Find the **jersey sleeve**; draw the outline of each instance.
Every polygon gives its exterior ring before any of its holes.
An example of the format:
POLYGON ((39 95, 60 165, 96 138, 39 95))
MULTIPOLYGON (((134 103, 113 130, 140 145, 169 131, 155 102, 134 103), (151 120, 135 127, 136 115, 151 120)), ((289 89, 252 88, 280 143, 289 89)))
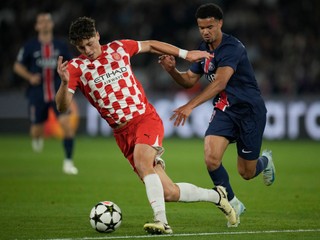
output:
POLYGON ((18 62, 26 66, 28 63, 28 53, 29 55, 28 49, 30 49, 30 46, 29 48, 27 43, 26 45, 25 45, 19 49, 18 55, 17 56, 17 60, 16 58, 17 62, 18 62))
POLYGON ((245 50, 244 46, 239 42, 238 44, 229 44, 224 46, 225 50, 221 49, 221 54, 219 58, 220 58, 218 62, 218 67, 230 66, 235 72, 236 70, 238 65, 245 50))
POLYGON ((120 41, 123 45, 123 47, 126 51, 127 52, 132 56, 138 53, 139 52, 141 47, 140 48, 140 43, 134 40, 127 39, 125 40, 120 40, 120 41))
POLYGON ((192 63, 189 69, 191 71, 196 74, 203 74, 204 72, 203 73, 203 68, 201 64, 201 62, 195 62, 193 63, 192 63))
POLYGON ((80 69, 74 60, 71 60, 68 64, 69 77, 69 81, 68 88, 69 92, 74 93, 79 86, 80 78, 81 74, 81 70, 80 69))

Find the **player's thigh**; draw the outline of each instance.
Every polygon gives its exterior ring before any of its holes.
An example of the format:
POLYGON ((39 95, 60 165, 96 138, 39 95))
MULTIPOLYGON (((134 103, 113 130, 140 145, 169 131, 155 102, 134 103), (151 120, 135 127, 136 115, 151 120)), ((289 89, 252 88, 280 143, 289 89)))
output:
POLYGON ((230 142, 234 142, 237 136, 237 127, 232 119, 226 113, 219 110, 215 110, 213 114, 207 130, 206 129, 205 138, 204 148, 205 154, 205 160, 207 165, 209 169, 213 170, 220 165, 224 153, 230 142))
POLYGON ((141 117, 136 124, 135 135, 135 144, 134 153, 133 157, 135 166, 139 173, 139 175, 143 175, 148 174, 152 172, 155 161, 156 156, 160 156, 163 152, 162 142, 164 134, 164 130, 162 121, 158 115, 154 111, 141 117), (152 171, 149 169, 152 168, 152 171))
POLYGON ((204 142, 205 160, 208 161, 221 161, 223 157, 224 153, 227 148, 229 144, 229 140, 223 136, 209 135, 207 137, 206 135, 204 142))
POLYGON ((133 155, 133 157, 134 165, 140 177, 143 179, 144 177, 145 176, 154 172, 153 165, 154 167, 154 162, 157 152, 157 150, 151 146, 147 144, 136 144, 134 148, 133 155))

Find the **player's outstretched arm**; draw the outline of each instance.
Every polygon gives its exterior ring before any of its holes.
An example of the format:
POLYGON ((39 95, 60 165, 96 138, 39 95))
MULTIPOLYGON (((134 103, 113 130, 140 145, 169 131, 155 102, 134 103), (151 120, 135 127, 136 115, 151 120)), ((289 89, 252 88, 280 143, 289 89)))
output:
POLYGON ((172 55, 176 57, 179 57, 185 59, 190 62, 194 62, 199 61, 204 58, 209 58, 213 55, 205 51, 195 50, 189 51, 185 50, 164 42, 153 40, 149 40, 147 41, 140 41, 141 47, 140 53, 147 52, 151 52, 151 53, 172 55))
POLYGON ((69 73, 67 69, 68 65, 68 61, 63 62, 63 57, 59 56, 57 64, 57 71, 61 79, 61 83, 59 88, 56 94, 55 99, 58 111, 61 112, 65 112, 69 109, 73 96, 73 94, 68 91, 69 75, 69 73))
POLYGON ((161 55, 160 57, 159 55, 158 63, 162 66, 165 71, 167 71, 176 83, 185 88, 190 88, 194 86, 198 81, 201 77, 201 75, 200 74, 196 74, 192 72, 189 70, 184 72, 180 72, 176 67, 176 64, 175 57, 171 55, 161 55))
POLYGON ((183 126, 185 124, 186 120, 190 115, 193 109, 198 106, 212 98, 225 89, 226 86, 234 71, 231 67, 227 66, 223 67, 219 67, 216 72, 215 79, 215 81, 211 82, 203 91, 194 97, 186 104, 178 108, 173 111, 175 113, 171 116, 170 120, 174 120, 174 125, 177 126, 181 125, 183 126))

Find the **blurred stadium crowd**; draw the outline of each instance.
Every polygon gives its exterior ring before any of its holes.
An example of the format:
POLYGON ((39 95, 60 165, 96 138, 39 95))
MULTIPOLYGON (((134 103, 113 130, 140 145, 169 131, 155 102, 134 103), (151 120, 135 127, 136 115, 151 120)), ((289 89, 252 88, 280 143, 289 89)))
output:
MULTIPOLYGON (((243 42, 247 49, 255 70, 257 79, 264 95, 271 96, 284 95, 288 96, 307 95, 319 95, 320 88, 320 1, 314 0, 293 1, 289 0, 223 0, 217 1, 195 0, 85 0, 11 0, 9 1, 0 1, 0 59, 0 91, 25 87, 25 82, 13 74, 12 67, 19 49, 26 40, 35 35, 34 27, 35 17, 38 12, 44 10, 50 11, 53 15, 55 23, 55 36, 67 39, 68 35, 68 28, 72 20, 80 16, 90 16, 96 20, 102 43, 121 38, 129 38, 139 40, 155 39, 168 42, 186 49, 193 49, 198 46, 200 39, 194 15, 197 8, 201 3, 212 2, 219 4, 225 12, 223 31, 237 37, 243 42)), ((140 55, 133 59, 133 65, 138 76, 148 92, 169 93, 181 90, 158 65, 156 56, 148 55, 140 55)), ((179 67, 187 69, 188 63, 179 60, 179 67)), ((70 47, 77 54, 74 48, 70 47)))

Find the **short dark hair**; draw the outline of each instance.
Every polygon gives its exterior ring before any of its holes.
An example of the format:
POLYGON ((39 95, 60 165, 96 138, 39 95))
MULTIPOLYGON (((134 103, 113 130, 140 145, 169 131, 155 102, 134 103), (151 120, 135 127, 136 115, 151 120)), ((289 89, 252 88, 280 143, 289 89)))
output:
POLYGON ((96 33, 95 20, 91 18, 87 17, 79 17, 79 18, 72 22, 69 29, 69 39, 71 44, 75 45, 79 44, 82 40, 86 39, 90 39, 90 38, 95 36, 96 33))
POLYGON ((217 5, 212 3, 208 3, 200 6, 197 10, 195 16, 197 20, 198 18, 203 19, 213 17, 216 19, 221 20, 223 19, 223 12, 221 8, 217 5))

